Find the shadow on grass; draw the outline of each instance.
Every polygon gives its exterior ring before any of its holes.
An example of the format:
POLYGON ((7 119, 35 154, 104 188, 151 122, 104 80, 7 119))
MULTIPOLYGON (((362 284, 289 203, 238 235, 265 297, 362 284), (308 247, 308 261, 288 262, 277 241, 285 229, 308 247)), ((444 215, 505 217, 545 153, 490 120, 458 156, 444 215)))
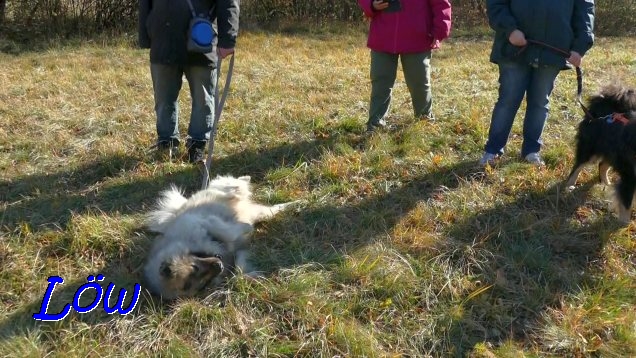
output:
MULTIPOLYGON (((618 228, 609 220, 599 220, 586 227, 574 225, 571 220, 586 196, 589 184, 572 193, 562 193, 556 185, 544 191, 517 193, 517 200, 475 214, 459 222, 447 224, 445 235, 448 239, 441 250, 450 262, 457 262, 457 268, 472 270, 467 275, 480 278, 484 285, 493 285, 488 291, 474 297, 468 293, 458 304, 462 312, 446 322, 445 337, 460 355, 468 351, 478 342, 500 342, 528 337, 536 328, 542 311, 558 305, 560 298, 584 284, 592 262, 597 258, 610 231, 618 228)), ((370 244, 387 233, 420 202, 425 202, 441 187, 455 189, 465 180, 481 180, 474 162, 462 162, 429 172, 381 195, 371 196, 346 205, 329 204, 307 208, 264 224, 267 238, 257 238, 255 245, 259 256, 256 261, 257 268, 273 271, 307 263, 333 264, 342 259, 342 254, 370 244)), ((82 212, 88 206, 105 212, 136 213, 153 203, 157 193, 173 182, 192 192, 200 187, 200 174, 197 169, 189 166, 171 175, 114 185, 87 196, 80 194, 99 181, 135 167, 136 159, 128 157, 110 157, 72 172, 20 178, 11 183, 0 183, 0 187, 10 205, 2 214, 4 226, 14 226, 24 221, 35 227, 43 223, 56 222, 63 228, 69 211, 82 212), (55 183, 66 180, 64 193, 51 193, 55 183), (61 202, 57 207, 35 217, 28 214, 61 202), (46 186, 49 191, 36 190, 46 186)), ((295 163, 314 160, 341 139, 333 139, 294 143, 257 151, 248 151, 214 160, 212 175, 231 173, 235 175, 250 174, 257 183, 269 169, 281 167, 281 163, 295 163)), ((114 282, 118 288, 132 289, 150 241, 141 233, 142 240, 126 250, 99 272, 106 276, 106 282, 114 282)), ((33 320, 32 314, 40 310, 41 300, 22 305, 0 323, 0 338, 7 339, 37 327, 47 331, 51 325, 51 337, 55 337, 55 329, 68 325, 70 320, 54 323, 40 323, 33 320)), ((71 300, 77 288, 86 282, 84 278, 94 272, 77 275, 77 279, 59 288, 51 301, 49 312, 57 312, 71 300)), ((74 316, 88 324, 98 324, 114 319, 99 309, 94 313, 74 316)), ((136 310, 142 313, 162 303, 144 294, 136 310)), ((358 148, 359 142, 352 139, 350 145, 358 148)))
POLYGON ((82 213, 100 211, 111 213, 131 213, 141 208, 145 201, 167 186, 167 181, 172 181, 178 184, 186 182, 191 175, 192 170, 185 170, 164 178, 150 178, 146 180, 121 184, 103 184, 107 181, 114 182, 120 181, 123 173, 133 170, 138 163, 138 159, 133 156, 105 156, 96 161, 50 174, 46 173, 22 176, 8 181, 0 181, 0 202, 4 203, 0 215, 0 228, 12 232, 22 225, 28 225, 30 231, 35 232, 52 228, 57 229, 64 229, 73 213, 82 213))
MULTIPOLYGON (((51 174, 47 173, 21 176, 8 181, 0 181, 0 213, 0 231, 16 232, 24 224, 29 225, 29 231, 36 232, 48 229, 64 229, 72 215, 93 212, 129 214, 138 213, 153 205, 159 192, 168 188, 170 184, 174 184, 189 193, 200 189, 202 177, 201 168, 186 164, 164 175, 147 175, 142 179, 127 180, 124 175, 133 170, 146 158, 119 155, 102 157, 97 161, 51 174)), ((281 167, 285 163, 295 164, 302 161, 312 161, 336 143, 335 138, 316 141, 307 141, 289 144, 265 150, 245 151, 237 154, 213 160, 211 177, 218 174, 251 175, 253 182, 258 183, 270 169, 281 167)))
MULTIPOLYGON (((440 255, 436 259, 445 261, 467 276, 469 280, 482 282, 477 286, 490 287, 481 294, 469 292, 459 298, 451 296, 450 290, 441 289, 437 302, 456 302, 457 310, 446 310, 439 318, 438 342, 444 342, 445 347, 434 347, 432 342, 423 342, 422 352, 442 351, 463 356, 471 351, 478 342, 491 343, 496 346, 509 340, 533 342, 532 337, 543 325, 541 314, 551 308, 558 308, 564 297, 577 292, 586 285, 593 285, 594 267, 610 234, 621 226, 609 212, 599 217, 583 218, 578 210, 585 203, 593 183, 587 183, 573 192, 564 192, 561 182, 545 190, 516 192, 517 199, 471 215, 458 222, 444 224, 443 236, 448 240, 439 246, 440 255)), ((294 267, 309 262, 329 265, 342 261, 343 255, 383 238, 416 206, 434 196, 439 188, 454 190, 464 181, 482 181, 485 175, 473 162, 463 162, 427 173, 383 195, 368 197, 350 205, 315 207, 267 225, 267 237, 263 243, 255 239, 261 267, 274 269, 294 267), (281 240, 276 237, 286 237, 292 241, 281 240)), ((418 258, 422 253, 414 251, 401 253, 407 257, 418 258)))
POLYGON ((311 262, 329 265, 341 261, 343 254, 377 241, 379 237, 383 237, 420 203, 425 202, 442 186, 451 189, 456 188, 462 179, 481 175, 484 173, 475 172, 475 162, 467 162, 452 166, 444 167, 408 182, 381 195, 372 196, 344 205, 327 204, 302 210, 288 217, 276 219, 263 225, 267 226, 267 237, 262 245, 257 237, 254 241, 258 252, 264 252, 259 257, 260 266, 276 269, 283 267, 291 267, 311 262), (291 241, 284 241, 277 238, 283 236, 291 237, 291 241))
MULTIPOLYGON (((152 176, 146 179, 132 181, 120 180, 121 174, 135 168, 141 159, 130 156, 109 156, 89 164, 53 174, 40 174, 23 176, 10 181, 0 182, 0 202, 4 203, 0 216, 0 227, 16 235, 23 225, 28 225, 31 233, 48 230, 64 230, 68 225, 72 215, 99 211, 109 214, 134 214, 141 213, 154 203, 159 192, 174 184, 189 192, 199 190, 203 173, 196 166, 184 165, 182 169, 164 176, 152 176), (99 190, 93 190, 94 185, 109 179, 116 184, 102 186, 99 190)), ((134 284, 140 282, 140 270, 151 242, 142 229, 131 230, 131 236, 137 236, 130 247, 126 247, 111 260, 107 258, 108 264, 97 272, 78 273, 75 278, 57 286, 51 298, 48 313, 59 313, 67 303, 71 303, 78 288, 87 282, 85 277, 102 273, 105 277, 104 286, 113 281, 117 290, 123 288, 130 292, 126 298, 130 299, 134 284)), ((250 174, 256 183, 271 169, 280 167, 282 163, 296 163, 315 159, 336 143, 336 138, 294 143, 265 150, 247 151, 214 160, 211 176, 230 173, 235 175, 250 174)), ((42 299, 33 302, 25 303, 0 322, 0 340, 7 340, 37 328, 55 337, 55 330, 77 320, 90 324, 104 323, 115 318, 118 314, 108 315, 99 307, 92 312, 84 314, 72 313, 60 322, 36 322, 32 315, 40 311, 42 299)), ((135 311, 145 312, 145 308, 163 304, 142 289, 143 293, 135 311)), ((39 255, 56 257, 61 251, 53 247, 43 247, 39 255)), ((95 296, 90 289, 87 294, 81 296, 82 305, 88 305, 95 296)), ((43 279, 40 287, 46 287, 49 283, 43 279)), ((105 255, 114 255, 105 251, 105 255)))
POLYGON ((593 287, 594 264, 600 259, 601 252, 611 233, 619 229, 621 225, 609 214, 598 217, 582 218, 578 208, 584 204, 589 190, 593 184, 589 182, 572 193, 564 192, 560 183, 544 190, 517 193, 517 200, 475 214, 450 226, 445 234, 449 242, 443 247, 444 259, 462 269, 467 276, 480 278, 481 287, 489 289, 475 295, 467 295, 457 302, 456 316, 449 320, 449 337, 458 356, 462 356, 471 350, 478 342, 487 342, 496 346, 509 340, 526 342, 537 342, 536 338, 541 336, 539 332, 544 325, 541 315, 551 308, 558 309, 564 297, 579 292, 581 287, 593 287))

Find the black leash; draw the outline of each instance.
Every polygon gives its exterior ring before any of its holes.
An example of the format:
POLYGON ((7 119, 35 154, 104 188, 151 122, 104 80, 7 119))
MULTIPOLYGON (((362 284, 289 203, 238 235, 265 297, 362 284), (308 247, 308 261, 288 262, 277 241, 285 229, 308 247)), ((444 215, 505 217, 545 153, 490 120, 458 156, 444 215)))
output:
MULTIPOLYGON (((579 66, 575 66, 576 73, 577 79, 577 102, 581 107, 586 116, 590 119, 594 119, 594 117, 589 110, 584 104, 582 100, 583 84, 583 70, 579 66)), ((525 39, 528 43, 540 46, 554 51, 567 58, 570 58, 570 53, 562 49, 555 47, 543 42, 530 39, 525 39)), ((525 46, 522 50, 525 50, 525 46)))

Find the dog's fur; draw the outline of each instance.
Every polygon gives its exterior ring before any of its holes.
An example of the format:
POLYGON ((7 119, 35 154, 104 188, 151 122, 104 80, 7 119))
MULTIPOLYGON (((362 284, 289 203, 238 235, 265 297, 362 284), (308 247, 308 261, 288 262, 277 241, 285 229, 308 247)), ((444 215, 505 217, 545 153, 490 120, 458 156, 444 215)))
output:
POLYGON ((199 191, 187 198, 174 186, 162 193, 155 210, 148 214, 146 224, 149 230, 159 234, 151 250, 144 268, 145 281, 150 290, 166 299, 191 296, 208 287, 217 286, 232 272, 239 271, 250 274, 247 259, 248 239, 255 223, 269 219, 294 202, 268 206, 257 204, 251 200, 250 177, 219 176, 210 181, 207 189, 199 191))
POLYGON ((580 123, 578 129, 576 145, 576 157, 574 165, 565 185, 571 190, 576 183, 579 173, 586 164, 599 161, 599 182, 609 186, 608 172, 611 166, 619 175, 620 179, 615 188, 615 202, 620 220, 626 223, 630 221, 633 200, 636 189, 636 90, 617 84, 611 84, 601 89, 600 93, 591 97, 588 102, 588 112, 580 123), (608 117, 614 114, 621 114, 630 121, 625 124, 615 121, 608 122, 608 117))

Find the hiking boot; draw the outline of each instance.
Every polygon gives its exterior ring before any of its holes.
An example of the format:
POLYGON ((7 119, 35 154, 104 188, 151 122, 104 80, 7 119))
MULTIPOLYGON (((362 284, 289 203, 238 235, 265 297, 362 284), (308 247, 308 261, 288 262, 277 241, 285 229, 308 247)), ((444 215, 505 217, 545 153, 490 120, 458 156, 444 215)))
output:
POLYGON ((187 144, 188 152, 188 159, 190 163, 205 162, 205 151, 206 141, 189 140, 187 144))
POLYGON ((481 166, 485 166, 487 165, 494 166, 495 162, 499 157, 499 154, 496 154, 485 152, 479 162, 480 167, 481 166))
POLYGON ((171 160, 176 158, 179 154, 179 140, 175 138, 167 140, 158 140, 154 146, 156 149, 157 156, 159 160, 171 160))
POLYGON ((539 167, 545 166, 545 163, 540 156, 538 152, 533 152, 535 153, 530 153, 525 156, 525 160, 529 163, 539 167))

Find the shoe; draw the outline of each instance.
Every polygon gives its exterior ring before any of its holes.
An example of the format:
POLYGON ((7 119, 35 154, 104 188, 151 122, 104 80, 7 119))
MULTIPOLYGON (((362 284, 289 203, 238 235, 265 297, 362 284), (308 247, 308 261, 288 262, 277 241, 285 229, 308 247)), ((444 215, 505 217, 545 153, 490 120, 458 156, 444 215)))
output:
POLYGON ((533 152, 535 153, 529 153, 529 154, 525 156, 525 160, 530 163, 536 166, 545 166, 545 163, 540 156, 538 152, 533 152))
POLYGON ((387 123, 384 119, 380 119, 376 121, 369 121, 367 124, 367 132, 372 132, 379 129, 383 129, 387 127, 387 123))
POLYGON ((435 116, 431 113, 423 115, 422 114, 419 118, 420 120, 425 121, 434 122, 436 120, 435 116))
POLYGON ((188 159, 190 163, 196 163, 205 161, 205 148, 207 141, 189 140, 186 145, 188 149, 188 159))
POLYGON ((174 138, 167 140, 158 140, 154 146, 157 151, 157 155, 159 159, 167 160, 171 160, 179 156, 179 140, 174 138))
POLYGON ((479 162, 480 165, 483 166, 489 165, 492 166, 495 164, 495 160, 499 158, 499 154, 494 154, 486 152, 485 152, 479 162))

